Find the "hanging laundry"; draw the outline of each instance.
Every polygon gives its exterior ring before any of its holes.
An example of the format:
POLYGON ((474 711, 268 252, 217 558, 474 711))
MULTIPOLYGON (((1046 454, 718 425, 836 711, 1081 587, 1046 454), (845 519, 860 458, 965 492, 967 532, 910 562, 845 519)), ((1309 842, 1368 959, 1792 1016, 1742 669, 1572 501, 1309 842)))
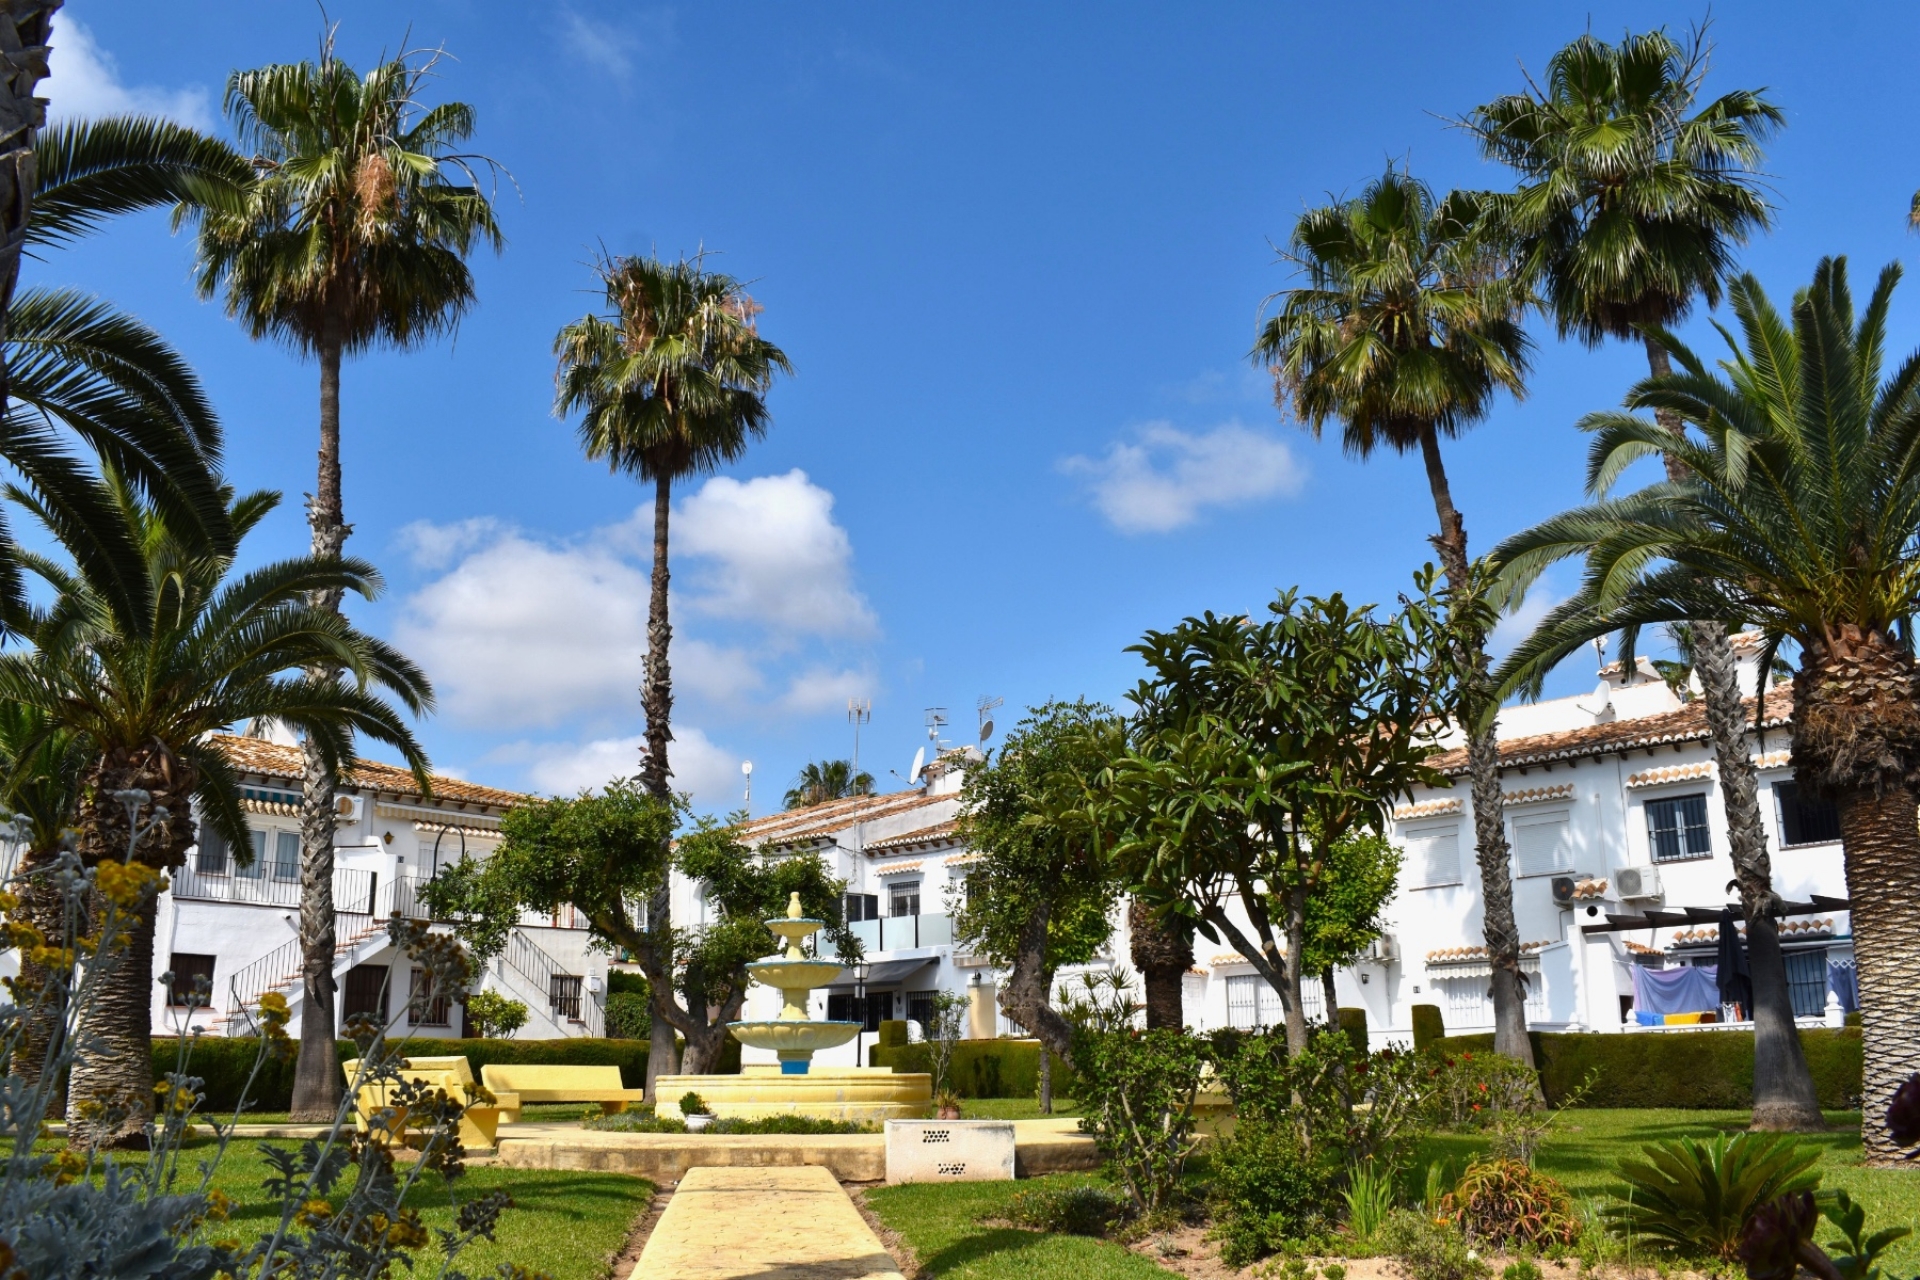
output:
POLYGON ((1717 1012, 1721 1006, 1716 966, 1688 966, 1657 970, 1636 964, 1632 971, 1635 1011, 1650 1014, 1717 1012))

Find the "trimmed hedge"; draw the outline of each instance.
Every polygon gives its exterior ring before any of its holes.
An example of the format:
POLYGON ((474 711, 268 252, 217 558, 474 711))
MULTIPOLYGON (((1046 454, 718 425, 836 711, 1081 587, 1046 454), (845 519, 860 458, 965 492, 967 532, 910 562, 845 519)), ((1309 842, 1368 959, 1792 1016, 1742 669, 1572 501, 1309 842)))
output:
MULTIPOLYGON (((1751 1107, 1755 1036, 1749 1031, 1704 1031, 1666 1034, 1530 1033, 1548 1101, 1556 1104, 1591 1071, 1598 1071, 1594 1089, 1581 1104, 1588 1107, 1623 1108, 1741 1109, 1751 1107)), ((1862 1090, 1863 1066, 1861 1031, 1853 1027, 1802 1029, 1799 1033, 1822 1108, 1845 1109, 1858 1106, 1862 1090)), ((1492 1034, 1446 1037, 1432 1043, 1434 1048, 1449 1054, 1494 1051, 1492 1034)))
POLYGON ((1370 1047, 1367 1014, 1365 1008, 1353 1007, 1339 1007, 1336 1012, 1339 1029, 1345 1033, 1358 1052, 1363 1055, 1370 1052, 1370 1047))
MULTIPOLYGON (((951 1064, 952 1087, 963 1098, 1032 1098, 1038 1094, 1040 1045, 1030 1040, 992 1039, 957 1041, 951 1064)), ((905 1073, 931 1073, 930 1046, 923 1044, 886 1044, 875 1046, 869 1054, 871 1064, 905 1073)), ((1074 1079, 1057 1058, 1052 1063, 1052 1085, 1055 1098, 1076 1096, 1074 1079)))
POLYGON ((1444 1020, 1440 1006, 1433 1004, 1416 1004, 1411 1007, 1413 1046, 1416 1051, 1421 1051, 1445 1038, 1444 1020))

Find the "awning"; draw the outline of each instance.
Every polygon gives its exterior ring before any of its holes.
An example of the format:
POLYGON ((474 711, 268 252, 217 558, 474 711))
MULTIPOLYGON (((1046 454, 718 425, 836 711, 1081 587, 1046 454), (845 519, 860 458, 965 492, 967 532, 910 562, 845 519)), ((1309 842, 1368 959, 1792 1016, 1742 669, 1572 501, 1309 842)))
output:
MULTIPOLYGON (((922 958, 870 963, 866 984, 869 989, 893 985, 937 962, 935 956, 922 958)), ((828 988, 852 988, 855 984, 855 976, 851 967, 845 967, 828 984, 828 988)))

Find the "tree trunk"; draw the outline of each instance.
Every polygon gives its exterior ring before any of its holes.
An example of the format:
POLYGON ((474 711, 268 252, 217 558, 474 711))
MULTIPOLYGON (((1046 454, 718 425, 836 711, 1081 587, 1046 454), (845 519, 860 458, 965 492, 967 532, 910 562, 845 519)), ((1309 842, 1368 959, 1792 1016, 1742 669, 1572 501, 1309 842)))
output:
MULTIPOLYGON (((0 345, 6 340, 8 313, 18 282, 37 178, 34 154, 35 135, 45 122, 45 102, 35 96, 39 82, 47 76, 51 21, 63 0, 0 0, 0 67, 4 68, 4 79, 0 79, 0 345)), ((4 360, 0 357, 0 414, 8 407, 11 386, 4 360)))
MULTIPOLYGON (((333 895, 336 779, 313 741, 303 743, 303 770, 300 935, 302 955, 300 1043, 291 1104, 293 1122, 329 1122, 336 1116, 344 1087, 336 1052, 335 913, 333 895)), ((340 443, 340 387, 343 341, 336 326, 322 333, 319 345, 320 385, 320 442, 317 487, 309 508, 312 553, 319 559, 340 559, 349 530, 344 521, 340 443)), ((338 613, 342 596, 338 589, 313 592, 309 602, 313 608, 338 613)), ((338 678, 334 670, 318 666, 307 670, 308 677, 322 681, 338 678)))
POLYGON ((1920 816, 1914 789, 1916 766, 1920 766, 1920 670, 1892 636, 1848 626, 1833 629, 1827 641, 1807 648, 1794 686, 1793 761, 1799 786, 1836 802, 1842 834, 1863 1028, 1863 1148, 1868 1164, 1893 1165, 1902 1155, 1887 1134, 1882 1118, 1896 1088, 1920 1068, 1920 932, 1920 816))
POLYGON ((1321 973, 1323 1000, 1326 1020, 1331 1028, 1338 1029, 1340 1025, 1335 972, 1331 967, 1321 973))
POLYGON ((1050 1051, 1043 1042, 1039 1050, 1038 1107, 1041 1115, 1051 1115, 1053 1111, 1053 1099, 1051 1061, 1052 1056, 1050 1051))
MULTIPOLYGON (((1806 1133, 1826 1128, 1793 1015, 1785 965, 1774 917, 1781 903, 1772 886, 1770 858, 1760 816, 1756 777, 1747 748, 1747 719, 1739 688, 1735 660, 1722 623, 1696 620, 1692 625, 1695 671, 1699 675, 1728 821, 1729 843, 1745 919, 1754 1005, 1755 1045, 1752 1128, 1806 1133)), ((1765 672, 1759 690, 1764 698, 1765 672)))
MULTIPOLYGON (((10 1059, 9 1072, 31 1085, 39 1083, 47 1063, 60 1050, 67 1007, 68 973, 57 973, 31 958, 30 947, 19 948, 20 971, 13 999, 23 1008, 21 1038, 10 1059)), ((53 948, 71 945, 66 899, 53 880, 52 868, 60 853, 57 847, 28 850, 19 868, 20 905, 12 915, 13 920, 32 926, 53 948)), ((51 1116, 64 1112, 57 1079, 47 1096, 46 1115, 51 1116)))
MULTIPOLYGON (((124 946, 110 949, 103 969, 86 984, 76 1037, 83 1049, 73 1062, 68 1093, 68 1145, 78 1149, 111 1147, 143 1149, 149 1145, 145 1130, 154 1113, 154 1079, 151 1060, 151 1034, 156 897, 150 894, 139 907, 115 909, 115 932, 124 938, 124 946)), ((90 910, 97 929, 108 917, 108 904, 96 893, 90 910)))
MULTIPOLYGON (((1483 899, 1483 932, 1492 971, 1491 990, 1494 1013, 1496 1052, 1535 1066, 1526 1024, 1526 980, 1520 969, 1520 942, 1513 906, 1510 852, 1505 833, 1496 726, 1491 716, 1483 730, 1468 724, 1468 764, 1475 829, 1475 846, 1483 899)), ((1464 522, 1453 504, 1435 430, 1429 425, 1421 434, 1423 458, 1441 530, 1433 540, 1451 589, 1465 597, 1473 591, 1464 522)), ((1483 637, 1475 636, 1463 642, 1472 645, 1462 664, 1478 680, 1485 680, 1488 663, 1483 637)))
POLYGON ((1007 981, 999 992, 1000 1008, 1014 1021, 1024 1028, 1071 1070, 1071 1026, 1050 1004, 1052 975, 1045 963, 1051 908, 1042 901, 1022 927, 1017 939, 1013 962, 1007 981))
MULTIPOLYGON (((645 750, 641 765, 641 780, 648 793, 665 800, 671 797, 671 772, 668 752, 672 699, 669 653, 671 634, 668 597, 671 476, 663 471, 656 479, 653 552, 646 652, 642 692, 645 721, 645 750)), ((655 1081, 660 1075, 679 1074, 680 1064, 674 1030, 659 1006, 672 995, 656 985, 651 1020, 645 1096, 655 1101, 655 1081)), ((653 947, 671 955, 671 878, 668 874, 648 902, 647 925, 653 947)))
POLYGON ((1289 890, 1286 896, 1287 917, 1284 925, 1287 947, 1283 963, 1286 982, 1283 1000, 1289 1056, 1298 1055, 1308 1047, 1308 1030, 1304 1016, 1302 955, 1304 947, 1306 889, 1297 887, 1289 890))
MULTIPOLYGON (((1774 919, 1781 902, 1772 887, 1771 865, 1759 808, 1755 773, 1747 747, 1746 718, 1738 683, 1737 667, 1723 624, 1715 620, 1692 620, 1694 672, 1699 676, 1728 821, 1729 845, 1745 917, 1754 1005, 1755 1045, 1752 1128, 1804 1132, 1825 1130, 1817 1093, 1793 1017, 1787 977, 1774 919)), ((1649 335, 1644 341, 1650 370, 1657 378, 1671 375, 1670 353, 1649 335)), ((1684 436, 1684 424, 1678 415, 1662 408, 1654 414, 1662 427, 1676 437, 1684 436)), ((1669 480, 1685 479, 1686 468, 1670 453, 1665 460, 1669 480)), ((1764 702, 1768 673, 1761 671, 1756 694, 1764 702)))
POLYGON ((1184 978, 1193 965, 1192 936, 1171 923, 1156 919, 1153 913, 1136 899, 1129 903, 1128 922, 1131 961, 1142 976, 1147 1029, 1181 1029, 1184 1025, 1183 1000, 1184 978))

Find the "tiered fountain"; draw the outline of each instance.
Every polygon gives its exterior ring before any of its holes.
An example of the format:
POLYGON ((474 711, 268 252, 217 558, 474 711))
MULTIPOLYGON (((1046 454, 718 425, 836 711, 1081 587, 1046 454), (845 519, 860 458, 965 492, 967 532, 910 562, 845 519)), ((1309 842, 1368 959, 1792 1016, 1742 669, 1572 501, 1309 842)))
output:
POLYGON ((716 1116, 744 1118, 786 1113, 834 1119, 873 1121, 924 1116, 931 1101, 931 1076, 924 1073, 896 1073, 890 1068, 812 1068, 814 1052, 853 1041, 862 1026, 859 1022, 814 1020, 809 1015, 810 992, 828 984, 842 967, 834 960, 809 959, 802 950, 802 942, 825 926, 823 920, 804 918, 798 892, 792 894, 786 916, 765 922, 786 945, 786 954, 748 964, 754 982, 782 991, 783 1009, 774 1020, 732 1022, 728 1027, 742 1045, 776 1051, 779 1066, 747 1065, 740 1075, 669 1076, 657 1080, 657 1095, 668 1105, 688 1091, 698 1092, 716 1116))

